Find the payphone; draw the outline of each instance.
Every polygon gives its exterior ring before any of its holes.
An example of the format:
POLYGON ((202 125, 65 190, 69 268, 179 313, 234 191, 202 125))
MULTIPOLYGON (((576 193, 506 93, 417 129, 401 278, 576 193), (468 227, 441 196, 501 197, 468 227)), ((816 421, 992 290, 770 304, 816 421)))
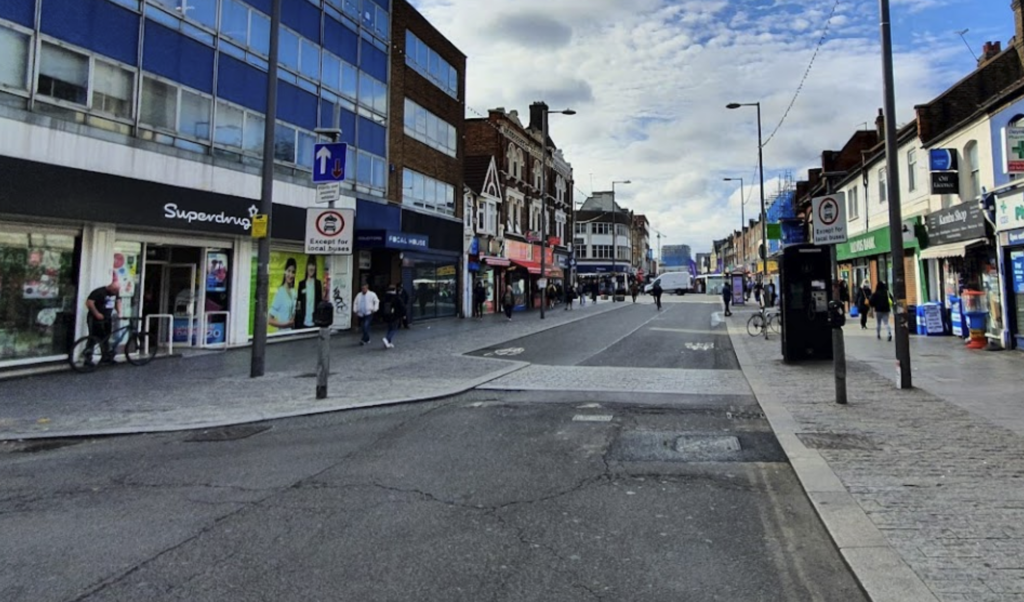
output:
POLYGON ((831 260, 828 247, 808 244, 786 246, 783 250, 780 268, 780 275, 782 326, 782 351, 784 362, 794 362, 812 360, 832 359, 832 344, 830 306, 832 300, 831 271, 831 260))

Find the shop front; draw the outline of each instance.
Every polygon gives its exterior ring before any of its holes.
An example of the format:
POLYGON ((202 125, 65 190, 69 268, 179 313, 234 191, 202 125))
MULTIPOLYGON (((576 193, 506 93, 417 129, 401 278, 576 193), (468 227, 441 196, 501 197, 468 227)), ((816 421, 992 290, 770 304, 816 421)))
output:
MULTIPOLYGON (((504 256, 511 264, 505 271, 505 283, 511 285, 515 302, 515 311, 521 311, 530 308, 540 308, 540 293, 539 282, 542 278, 541 265, 542 245, 510 240, 506 240, 504 244, 504 256)), ((542 249, 545 255, 545 277, 553 282, 564 277, 564 270, 554 263, 554 250, 550 247, 542 249)))
MULTIPOLYGON (((857 287, 867 282, 874 291, 879 282, 886 282, 891 288, 893 281, 893 264, 891 250, 890 229, 887 225, 878 229, 858 235, 850 236, 847 242, 836 245, 837 260, 840 278, 848 276, 852 299, 857 287)), ((906 289, 906 304, 915 306, 919 299, 917 257, 920 246, 918 234, 920 230, 919 217, 903 221, 904 270, 906 289)))
POLYGON ((1003 320, 1004 332, 1004 346, 1024 351, 1024 189, 1012 189, 998 195, 995 200, 997 238, 999 255, 1002 266, 1005 319, 1003 320))
MULTIPOLYGON (((0 174, 18 174, 0 181, 0 367, 63 359, 70 341, 87 330, 84 302, 90 292, 115 280, 120 286, 121 317, 140 317, 160 338, 161 344, 174 341, 176 347, 242 344, 247 343, 254 249, 250 236, 251 219, 258 212, 254 200, 110 175, 0 157, 0 174)), ((277 239, 301 241, 305 222, 305 211, 296 207, 275 205, 271 234, 277 239)))

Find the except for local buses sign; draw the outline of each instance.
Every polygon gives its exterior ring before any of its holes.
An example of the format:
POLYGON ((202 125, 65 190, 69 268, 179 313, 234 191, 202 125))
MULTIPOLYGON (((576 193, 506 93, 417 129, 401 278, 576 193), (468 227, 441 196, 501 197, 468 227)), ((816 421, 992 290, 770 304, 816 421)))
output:
POLYGON ((835 193, 830 195, 812 198, 813 220, 813 239, 815 245, 829 245, 847 242, 847 226, 845 206, 845 193, 835 193))
POLYGON ((307 209, 307 214, 305 238, 305 254, 348 255, 352 253, 354 233, 354 211, 350 209, 307 209))

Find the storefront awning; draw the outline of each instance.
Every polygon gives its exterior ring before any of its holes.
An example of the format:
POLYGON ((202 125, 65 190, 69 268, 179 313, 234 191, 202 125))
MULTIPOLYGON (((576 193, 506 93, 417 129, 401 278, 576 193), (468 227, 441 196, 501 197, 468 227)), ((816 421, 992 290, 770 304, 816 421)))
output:
POLYGON ((497 257, 493 256, 481 255, 480 260, 492 266, 501 267, 507 267, 511 265, 511 261, 509 259, 497 257))
POLYGON ((919 252, 920 259, 938 259, 952 257, 964 257, 966 249, 974 245, 987 242, 987 238, 977 238, 959 242, 929 247, 919 252))
POLYGON ((540 264, 537 262, 523 260, 513 259, 512 262, 513 263, 528 270, 530 274, 541 274, 540 264))

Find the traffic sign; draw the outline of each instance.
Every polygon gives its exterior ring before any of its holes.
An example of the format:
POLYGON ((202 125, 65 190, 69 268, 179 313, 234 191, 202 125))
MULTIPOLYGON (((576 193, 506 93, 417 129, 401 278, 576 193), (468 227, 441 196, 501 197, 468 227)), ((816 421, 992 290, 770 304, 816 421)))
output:
POLYGON ((338 182, 345 180, 347 148, 347 143, 317 143, 314 148, 313 183, 338 182))
POLYGON ((830 195, 812 198, 813 224, 813 236, 814 244, 820 246, 847 242, 847 224, 844 192, 830 195))
POLYGON ((339 201, 341 194, 341 184, 338 182, 331 182, 329 183, 321 184, 317 185, 316 199, 316 203, 321 204, 333 203, 339 201))
POLYGON ((354 211, 350 209, 307 209, 307 213, 305 237, 305 253, 310 254, 339 255, 348 255, 352 254, 354 227, 354 211))

